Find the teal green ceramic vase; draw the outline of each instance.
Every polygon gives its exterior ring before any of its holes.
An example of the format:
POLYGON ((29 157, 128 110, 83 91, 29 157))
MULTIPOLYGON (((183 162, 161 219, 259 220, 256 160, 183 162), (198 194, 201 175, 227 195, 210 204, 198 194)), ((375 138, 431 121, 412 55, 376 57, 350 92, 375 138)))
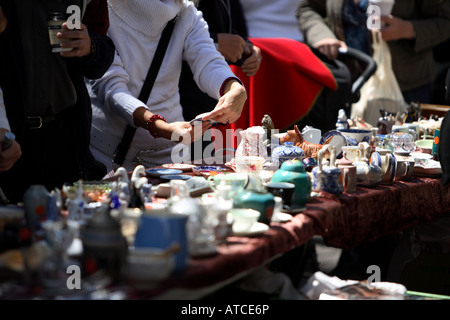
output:
POLYGON ((275 172, 271 179, 271 182, 286 182, 293 183, 295 187, 293 199, 290 210, 286 210, 290 213, 294 213, 304 211, 306 208, 306 203, 309 201, 311 192, 312 186, 310 178, 305 169, 304 165, 302 161, 297 159, 289 160, 282 163, 280 169, 275 172))

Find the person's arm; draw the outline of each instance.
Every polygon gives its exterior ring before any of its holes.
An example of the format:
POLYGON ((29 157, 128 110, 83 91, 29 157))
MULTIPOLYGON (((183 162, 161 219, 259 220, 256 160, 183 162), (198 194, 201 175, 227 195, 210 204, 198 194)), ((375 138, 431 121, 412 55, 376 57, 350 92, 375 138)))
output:
POLYGON ((338 54, 338 47, 347 47, 344 41, 339 40, 332 30, 329 27, 324 20, 327 16, 326 7, 326 1, 322 0, 305 0, 300 2, 296 13, 297 19, 298 17, 299 28, 304 37, 305 42, 309 45, 316 48, 330 59, 336 59, 338 54))
POLYGON ((202 119, 218 121, 224 123, 232 123, 239 119, 243 108, 247 98, 247 94, 245 88, 237 77, 232 77, 225 80, 221 89, 222 95, 219 100, 213 111, 202 119))
POLYGON ((11 130, 10 127, 8 119, 6 113, 6 108, 4 102, 3 96, 3 92, 1 88, 0 89, 0 128, 3 128, 9 131, 11 130))
POLYGON ((329 27, 324 20, 327 16, 326 7, 326 0, 302 0, 299 4, 296 14, 298 20, 299 26, 301 32, 304 36, 305 42, 309 45, 314 46, 316 43, 325 39, 338 39, 334 33, 329 27))
POLYGON ((239 60, 242 59, 246 45, 246 41, 240 36, 236 34, 222 33, 217 34, 218 40, 217 45, 217 49, 224 57, 229 63, 235 63, 239 60))
POLYGON ((449 38, 450 22, 450 1, 430 0, 422 2, 421 6, 418 10, 419 16, 417 19, 408 19, 408 17, 401 17, 400 11, 397 17, 394 10, 392 16, 385 17, 381 17, 381 21, 387 24, 382 30, 383 39, 387 41, 393 40, 406 39, 414 40, 414 50, 417 52, 433 47, 449 38))
POLYGON ((77 57, 81 59, 73 59, 69 62, 76 64, 76 66, 85 77, 89 79, 97 79, 103 76, 113 61, 115 48, 114 44, 106 33, 109 27, 109 20, 107 4, 107 0, 93 0, 88 4, 81 26, 81 30, 70 30, 63 23, 63 31, 57 36, 71 41, 61 43, 61 47, 71 47, 75 50, 65 52, 61 52, 61 56, 69 58, 77 57))
POLYGON ((0 34, 6 29, 7 23, 7 19, 3 12, 1 5, 0 8, 0 34))
POLYGON ((244 51, 245 59, 244 57, 243 62, 241 65, 242 70, 248 77, 255 75, 259 69, 262 60, 262 56, 261 49, 252 43, 248 41, 246 44, 246 47, 244 51))
POLYGON ((10 131, 10 127, 9 122, 7 118, 6 111, 3 98, 3 93, 0 87, 0 172, 9 170, 17 161, 20 157, 22 153, 20 146, 18 142, 14 140, 9 147, 5 150, 3 150, 1 142, 3 142, 5 138, 5 134, 10 131))

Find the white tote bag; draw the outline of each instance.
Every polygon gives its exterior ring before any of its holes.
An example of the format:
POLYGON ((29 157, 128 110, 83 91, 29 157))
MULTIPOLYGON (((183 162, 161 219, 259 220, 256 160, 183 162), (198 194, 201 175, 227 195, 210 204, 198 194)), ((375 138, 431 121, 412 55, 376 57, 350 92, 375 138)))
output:
POLYGON ((379 30, 372 30, 373 44, 373 57, 377 65, 377 70, 362 87, 360 91, 361 96, 359 101, 352 105, 351 114, 351 118, 361 118, 366 122, 376 127, 381 116, 380 110, 384 110, 393 113, 399 113, 407 112, 407 104, 404 99, 397 81, 392 69, 391 60, 391 56, 389 48, 387 44, 383 39, 379 30))

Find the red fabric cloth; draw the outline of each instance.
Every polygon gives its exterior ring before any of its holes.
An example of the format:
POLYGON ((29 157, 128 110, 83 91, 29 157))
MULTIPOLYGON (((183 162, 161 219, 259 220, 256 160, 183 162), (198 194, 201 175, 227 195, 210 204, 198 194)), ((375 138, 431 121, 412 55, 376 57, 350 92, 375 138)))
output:
MULTIPOLYGON (((313 52, 304 43, 286 38, 250 38, 253 44, 259 47, 262 53, 262 60, 258 73, 251 77, 246 76, 239 67, 232 65, 231 67, 236 76, 240 78, 247 90, 248 97, 241 116, 236 122, 218 129, 225 137, 226 129, 246 129, 252 126, 259 126, 264 115, 268 114, 272 119, 276 129, 284 131, 297 122, 308 113, 324 87, 328 87, 332 90, 337 90, 337 84, 331 72, 313 52)), ((232 144, 225 144, 230 148, 236 148, 236 138, 229 132, 227 138, 232 144)), ((222 148, 216 144, 216 150, 222 148)))
POLYGON ((232 236, 227 238, 227 243, 218 246, 218 254, 212 257, 199 259, 191 259, 186 269, 174 275, 155 289, 139 292, 139 298, 147 298, 156 296, 172 288, 186 288, 195 289, 210 286, 262 265, 274 257, 304 244, 316 234, 323 237, 327 245, 348 250, 361 244, 371 242, 380 237, 394 234, 411 227, 450 214, 450 186, 443 186, 440 179, 414 177, 411 181, 402 181, 394 182, 390 185, 380 185, 375 188, 366 188, 358 187, 356 193, 335 195, 323 192, 308 201, 306 210, 293 216, 292 220, 284 223, 272 222, 268 231, 252 238, 232 236))

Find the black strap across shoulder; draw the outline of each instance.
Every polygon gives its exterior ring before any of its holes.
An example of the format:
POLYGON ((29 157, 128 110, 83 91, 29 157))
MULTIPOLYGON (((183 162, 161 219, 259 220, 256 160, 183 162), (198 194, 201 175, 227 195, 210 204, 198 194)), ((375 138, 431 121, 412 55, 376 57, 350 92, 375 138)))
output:
MULTIPOLYGON (((178 16, 177 16, 168 22, 165 28, 162 33, 161 37, 152 62, 142 88, 138 99, 144 102, 147 102, 149 96, 158 73, 160 67, 164 57, 173 30, 175 25, 176 20, 178 16)), ((118 165, 122 166, 124 162, 129 148, 131 144, 133 138, 137 128, 128 124, 122 140, 119 144, 114 154, 114 158, 113 162, 118 165)))

